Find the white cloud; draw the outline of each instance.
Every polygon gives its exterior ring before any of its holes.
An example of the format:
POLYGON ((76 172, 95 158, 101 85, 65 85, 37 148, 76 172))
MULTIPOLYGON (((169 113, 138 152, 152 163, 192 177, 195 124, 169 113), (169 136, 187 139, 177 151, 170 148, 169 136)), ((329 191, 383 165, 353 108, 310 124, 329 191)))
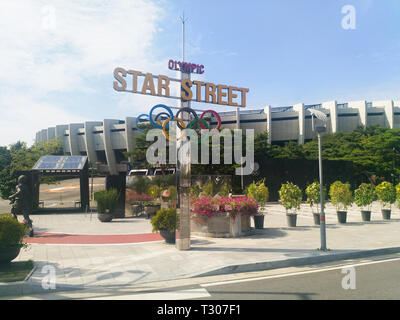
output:
POLYGON ((49 93, 58 92, 69 92, 73 93, 98 91, 103 89, 88 86, 87 79, 111 75, 115 66, 134 66, 142 70, 151 71, 162 62, 155 59, 151 49, 158 26, 164 14, 163 10, 151 1, 137 0, 123 0, 101 1, 90 0, 44 1, 17 0, 0 2, 0 111, 1 115, 0 126, 0 145, 12 143, 21 138, 30 143, 36 131, 63 122, 76 121, 80 118, 62 109, 59 103, 42 103, 49 93))
POLYGON ((34 142, 35 134, 39 130, 49 127, 49 122, 53 127, 57 124, 64 124, 68 123, 83 122, 85 119, 70 113, 58 106, 51 104, 36 101, 26 96, 22 96, 15 93, 1 96, 0 101, 1 116, 0 119, 0 146, 7 145, 14 143, 18 140, 27 142, 29 145, 34 142))

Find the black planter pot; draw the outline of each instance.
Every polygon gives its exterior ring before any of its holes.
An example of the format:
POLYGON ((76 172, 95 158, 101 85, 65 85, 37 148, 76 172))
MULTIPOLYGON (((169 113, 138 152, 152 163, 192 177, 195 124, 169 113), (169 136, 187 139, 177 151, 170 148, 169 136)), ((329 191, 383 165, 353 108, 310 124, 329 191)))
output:
POLYGON ((113 218, 113 215, 110 213, 98 213, 98 219, 102 222, 111 222, 113 218))
POLYGON ((164 238, 166 243, 171 244, 175 244, 175 231, 173 232, 171 232, 167 230, 160 230, 160 235, 164 238))
POLYGON ((254 221, 255 229, 263 229, 264 227, 264 215, 255 215, 254 217, 254 221))
POLYGON ((362 221, 367 222, 369 222, 371 219, 371 211, 361 211, 362 219, 362 221))
POLYGON ((338 221, 340 224, 345 224, 347 221, 347 211, 337 211, 337 215, 338 221))
POLYGON ((314 224, 316 225, 320 225, 320 213, 313 213, 314 220, 314 224))
POLYGON ((391 210, 383 209, 380 211, 382 212, 382 216, 384 220, 390 220, 391 218, 391 210))
POLYGON ((8 264, 18 256, 21 248, 18 246, 14 247, 4 248, 0 248, 0 264, 8 264))
POLYGON ((297 223, 297 214, 288 214, 287 217, 287 222, 289 227, 296 227, 297 223))

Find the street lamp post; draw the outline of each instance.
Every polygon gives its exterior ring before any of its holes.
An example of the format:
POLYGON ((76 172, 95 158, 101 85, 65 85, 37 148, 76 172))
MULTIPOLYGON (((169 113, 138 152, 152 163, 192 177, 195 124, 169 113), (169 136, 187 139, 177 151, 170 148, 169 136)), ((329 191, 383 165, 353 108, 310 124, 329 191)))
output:
POLYGON ((312 115, 312 125, 313 131, 317 133, 318 138, 319 162, 319 167, 320 189, 320 202, 321 200, 320 225, 321 251, 327 251, 326 240, 326 228, 324 206, 323 180, 322 152, 322 133, 326 132, 327 117, 324 113, 318 110, 310 109, 309 110, 312 115), (314 121, 314 117, 323 122, 321 126, 315 126, 314 121))
MULTIPOLYGON (((325 251, 327 250, 326 243, 326 228, 325 219, 324 204, 323 183, 323 179, 322 158, 322 139, 321 134, 323 133, 317 130, 318 139, 319 159, 319 166, 320 188, 320 198, 321 202, 320 223, 321 247, 320 250, 325 251)), ((325 130, 326 132, 326 128, 324 128, 325 130)), ((321 128, 323 127, 318 127, 321 128)))

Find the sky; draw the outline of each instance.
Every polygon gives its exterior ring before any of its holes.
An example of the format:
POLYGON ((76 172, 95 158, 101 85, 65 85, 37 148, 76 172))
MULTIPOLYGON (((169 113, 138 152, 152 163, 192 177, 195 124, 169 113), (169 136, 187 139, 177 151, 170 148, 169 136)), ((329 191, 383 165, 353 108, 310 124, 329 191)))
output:
MULTIPOLYGON (((313 104, 336 99, 337 103, 358 100, 400 100, 400 1, 396 0, 206 0, 199 1, 181 0, 0 0, 0 146, 9 145, 19 140, 32 144, 37 131, 60 124, 76 123, 108 119, 122 119, 148 112, 157 102, 177 107, 177 100, 117 92, 113 88, 113 71, 117 67, 177 77, 176 73, 168 70, 169 59, 181 61, 182 41, 180 16, 184 13, 187 18, 186 26, 185 61, 205 65, 205 74, 192 77, 210 82, 248 88, 247 109, 260 109, 266 106, 288 106, 298 103, 313 104), (349 20, 349 11, 342 12, 343 7, 350 5, 355 9, 355 20, 349 20), (349 29, 342 26, 350 24, 355 28, 349 29)), ((230 107, 211 105, 216 111, 230 111, 230 107)), ((203 109, 211 107, 195 103, 193 107, 203 109)))

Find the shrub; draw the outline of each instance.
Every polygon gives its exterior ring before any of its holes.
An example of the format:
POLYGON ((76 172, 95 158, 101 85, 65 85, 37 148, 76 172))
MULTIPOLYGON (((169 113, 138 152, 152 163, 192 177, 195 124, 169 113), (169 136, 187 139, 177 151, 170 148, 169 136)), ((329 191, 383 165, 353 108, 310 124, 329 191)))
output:
POLYGON ((249 185, 247 189, 247 195, 253 198, 261 206, 265 206, 267 203, 269 199, 269 191, 268 189, 265 185, 265 180, 261 180, 263 181, 257 183, 253 181, 252 184, 249 185))
POLYGON ((23 243, 23 239, 26 233, 27 229, 25 225, 19 222, 10 214, 0 214, 0 248, 21 247, 26 247, 26 243, 23 243))
MULTIPOLYGON (((312 210, 313 212, 313 208, 315 204, 317 208, 317 213, 319 213, 319 206, 321 202, 320 191, 320 184, 319 182, 315 182, 306 187, 305 192, 307 196, 307 203, 309 203, 312 210)), ((323 187, 324 204, 325 206, 326 196, 326 187, 323 187)))
POLYGON ((177 199, 177 188, 174 186, 172 185, 168 187, 169 197, 169 201, 172 202, 176 201, 177 199))
POLYGON ((302 192, 300 188, 296 185, 290 182, 285 183, 287 184, 282 184, 280 191, 279 189, 279 194, 282 204, 285 208, 287 214, 295 214, 297 210, 301 209, 300 208, 302 197, 302 192), (294 209, 293 213, 288 212, 288 211, 292 209, 294 209))
POLYGON ((198 197, 201 191, 200 187, 196 184, 197 185, 192 185, 190 188, 190 193, 191 197, 198 197))
POLYGON ((146 193, 148 188, 149 188, 151 182, 149 178, 147 177, 141 176, 137 176, 135 177, 134 177, 133 181, 129 186, 130 189, 134 190, 137 194, 141 194, 146 193))
POLYGON ((125 201, 126 203, 133 204, 138 202, 151 201, 151 199, 148 195, 144 194, 138 194, 134 191, 129 189, 126 189, 126 197, 125 201))
POLYGON ((350 189, 350 184, 347 183, 345 184, 339 181, 336 181, 331 185, 329 193, 331 199, 331 203, 335 206, 337 211, 343 210, 346 211, 349 206, 353 203, 353 198, 352 193, 350 189))
POLYGON ((117 204, 118 198, 118 193, 117 189, 110 189, 108 190, 104 190, 95 192, 94 195, 94 199, 97 203, 97 209, 98 213, 107 213, 108 209, 109 213, 113 213, 117 204))
POLYGON ((384 181, 375 188, 377 196, 383 207, 389 206, 391 209, 391 205, 396 201, 396 190, 390 182, 384 181))
POLYGON ((397 201, 397 205, 400 209, 400 183, 398 184, 397 184, 395 188, 396 190, 396 197, 397 201))
MULTIPOLYGON (((225 210, 229 212, 232 215, 236 216, 235 215, 239 214, 244 215, 256 215, 258 212, 259 205, 258 204, 254 198, 246 196, 242 197, 237 197, 232 199, 228 202, 228 205, 233 209, 229 210, 225 210)), ((230 199, 231 198, 224 198, 226 199, 230 199)), ((227 209, 226 206, 225 209, 227 209)))
POLYGON ((211 198, 214 194, 213 193, 213 184, 210 182, 206 184, 201 187, 202 193, 207 196, 211 196, 211 198))
POLYGON ((230 190, 227 184, 225 182, 220 188, 218 192, 219 195, 225 197, 229 195, 230 191, 230 190))
POLYGON ((162 189, 161 187, 156 185, 153 185, 148 188, 148 193, 151 199, 155 200, 159 198, 160 198, 162 189))
POLYGON ((218 197, 214 198, 208 197, 200 197, 192 201, 191 210, 191 216, 199 216, 210 217, 218 214, 227 213, 233 216, 238 214, 247 215, 254 215, 258 213, 258 204, 254 199, 250 197, 245 196, 243 197, 230 198, 228 197, 218 197))
POLYGON ((367 211, 371 211, 371 205, 375 199, 376 197, 375 187, 371 184, 362 183, 359 187, 359 188, 355 190, 354 196, 356 205, 359 207, 366 207, 367 211))
POLYGON ((153 232, 156 232, 162 230, 167 230, 171 232, 175 231, 177 227, 177 210, 174 208, 170 208, 168 209, 164 209, 158 210, 156 215, 151 219, 151 221, 153 228, 152 227, 153 232))

